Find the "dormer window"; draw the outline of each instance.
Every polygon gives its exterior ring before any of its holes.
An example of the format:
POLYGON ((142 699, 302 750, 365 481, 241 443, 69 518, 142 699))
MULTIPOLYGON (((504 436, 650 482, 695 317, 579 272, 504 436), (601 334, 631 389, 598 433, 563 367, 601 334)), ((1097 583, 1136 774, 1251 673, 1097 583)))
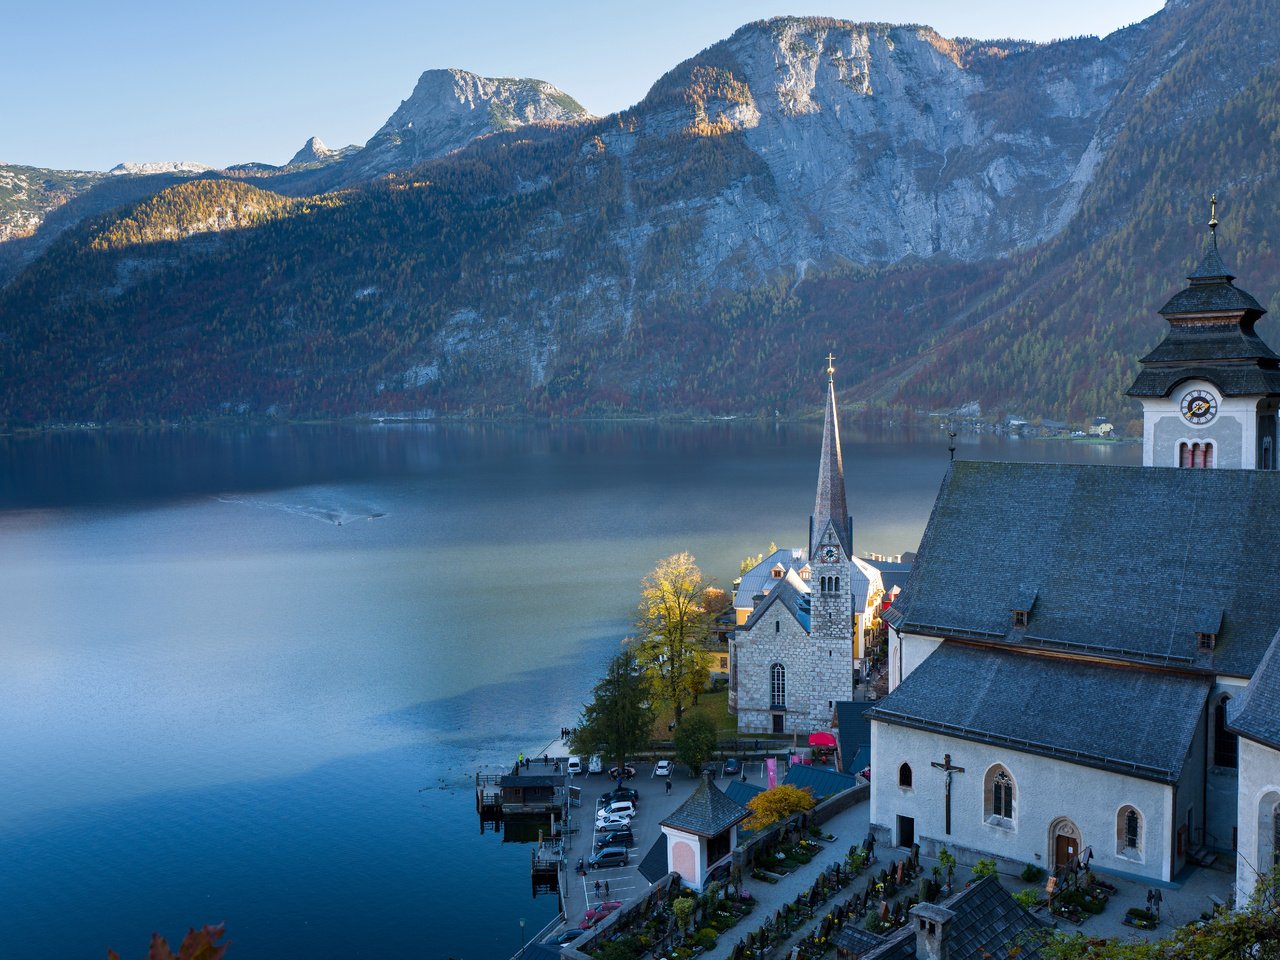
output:
POLYGON ((1197 648, 1199 652, 1210 652, 1215 649, 1217 638, 1222 626, 1223 612, 1222 608, 1215 607, 1202 609, 1195 620, 1195 631, 1197 639, 1197 648))
POLYGON ((781 564, 777 564, 772 568, 771 572, 773 579, 780 579, 784 577, 785 571, 781 564))
POLYGON ((1010 606, 1013 629, 1023 629, 1028 626, 1030 614, 1038 598, 1038 591, 1033 588, 1022 587, 1016 593, 1010 606))

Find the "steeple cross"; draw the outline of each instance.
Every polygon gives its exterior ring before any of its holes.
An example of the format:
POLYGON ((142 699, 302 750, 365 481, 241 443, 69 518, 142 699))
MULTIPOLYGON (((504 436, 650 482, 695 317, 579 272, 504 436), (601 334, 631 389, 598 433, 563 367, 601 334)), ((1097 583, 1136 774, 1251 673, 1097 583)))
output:
POLYGON ((1216 193, 1211 195, 1211 217, 1209 223, 1210 231, 1216 233, 1218 222, 1216 215, 1216 193))
POLYGON ((951 764, 950 754, 946 753, 942 763, 931 762, 932 767, 945 771, 946 775, 945 786, 945 831, 947 835, 951 835, 951 805, 952 777, 954 773, 964 772, 965 768, 951 764))
POLYGON ((828 363, 827 372, 829 376, 829 380, 833 379, 834 371, 834 367, 833 363, 835 358, 833 354, 829 352, 827 359, 828 363))

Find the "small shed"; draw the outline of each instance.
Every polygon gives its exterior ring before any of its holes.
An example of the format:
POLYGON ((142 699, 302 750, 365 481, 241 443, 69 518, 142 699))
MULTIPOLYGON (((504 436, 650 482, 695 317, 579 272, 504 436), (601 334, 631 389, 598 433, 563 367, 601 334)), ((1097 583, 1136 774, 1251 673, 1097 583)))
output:
POLYGON ((692 795, 660 824, 667 841, 667 858, 670 869, 678 872, 684 885, 700 892, 712 871, 730 857, 736 844, 737 825, 749 815, 747 809, 729 798, 708 779, 703 779, 692 795))

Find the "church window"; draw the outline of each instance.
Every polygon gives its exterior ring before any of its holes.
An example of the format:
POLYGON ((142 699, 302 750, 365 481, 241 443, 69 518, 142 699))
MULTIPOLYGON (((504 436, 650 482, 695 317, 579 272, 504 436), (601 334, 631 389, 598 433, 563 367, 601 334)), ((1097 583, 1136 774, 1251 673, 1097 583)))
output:
POLYGON ((1012 827, 1014 819, 1016 786, 1009 772, 1000 764, 989 769, 986 776, 985 791, 985 814, 987 822, 997 826, 1012 827))
POLYGON ((1277 803, 1272 812, 1272 850, 1271 865, 1273 869, 1280 866, 1280 803, 1277 803))
POLYGON ((912 770, 909 764, 904 763, 899 767, 898 781, 899 787, 911 788, 913 785, 913 775, 912 770))
POLYGON ((833 587, 834 592, 840 592, 840 579, 838 576, 834 578, 834 589, 833 587))
POLYGON ((782 664, 776 663, 771 666, 771 705, 775 708, 785 708, 786 702, 786 691, 785 668, 782 664))
POLYGON ((775 620, 775 633, 780 633, 780 619, 775 620))
POLYGON ((1120 808, 1117 814, 1117 854, 1130 859, 1141 859, 1142 833, 1142 822, 1141 815, 1133 806, 1127 805, 1120 808))
POLYGON ((1234 768, 1238 767, 1238 738, 1227 729, 1227 704, 1230 700, 1230 696, 1224 696, 1219 699, 1214 711, 1214 765, 1221 767, 1234 768))
POLYGON ((1026 627, 1028 620, 1028 611, 1020 610, 1013 610, 1013 625, 1016 627, 1026 627))
POLYGON ((1269 470, 1273 469, 1273 454, 1272 439, 1269 437, 1263 439, 1260 462, 1261 469, 1265 470, 1269 470))

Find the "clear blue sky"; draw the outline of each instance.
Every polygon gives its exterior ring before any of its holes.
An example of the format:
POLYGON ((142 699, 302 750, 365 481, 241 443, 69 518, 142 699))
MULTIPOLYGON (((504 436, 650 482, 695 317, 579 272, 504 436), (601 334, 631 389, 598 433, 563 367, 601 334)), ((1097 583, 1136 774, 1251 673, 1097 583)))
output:
POLYGON ((410 92, 423 69, 454 66, 491 76, 530 76, 553 82, 599 115, 635 104, 661 73, 751 20, 785 14, 821 14, 854 20, 927 23, 946 36, 1045 40, 1081 34, 1103 34, 1149 16, 1163 5, 1162 0, 1074 0, 1070 4, 1017 0, 656 0, 616 4, 605 0, 492 0, 488 2, 365 0, 336 4, 326 0, 222 0, 197 4, 181 0, 55 0, 7 4, 0 16, 0 161, 66 169, 106 169, 121 161, 192 160, 218 166, 253 160, 282 164, 313 134, 332 146, 365 142, 410 92))

